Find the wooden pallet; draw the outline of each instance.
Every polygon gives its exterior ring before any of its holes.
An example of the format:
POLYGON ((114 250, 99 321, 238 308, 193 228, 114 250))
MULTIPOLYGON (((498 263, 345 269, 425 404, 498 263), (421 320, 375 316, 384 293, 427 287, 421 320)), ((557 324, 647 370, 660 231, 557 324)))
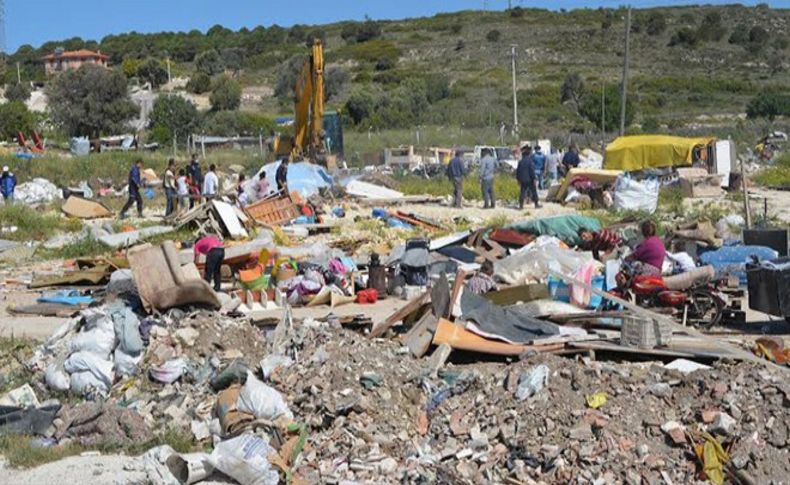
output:
POLYGON ((281 194, 276 196, 261 200, 245 207, 245 212, 253 219, 257 222, 269 225, 281 225, 291 221, 299 217, 300 213, 299 209, 288 194, 281 194))

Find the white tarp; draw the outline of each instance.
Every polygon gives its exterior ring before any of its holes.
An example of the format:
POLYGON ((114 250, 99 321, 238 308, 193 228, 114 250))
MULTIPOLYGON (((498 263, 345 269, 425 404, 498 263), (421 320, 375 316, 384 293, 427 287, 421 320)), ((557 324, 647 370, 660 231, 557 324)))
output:
POLYGON ((640 181, 631 178, 626 175, 621 175, 616 181, 614 189, 614 208, 617 210, 633 210, 654 213, 657 207, 660 187, 660 182, 656 179, 647 179, 640 181))
POLYGON ((380 186, 358 180, 352 180, 345 186, 346 192, 350 195, 370 199, 396 199, 405 197, 403 193, 380 186))

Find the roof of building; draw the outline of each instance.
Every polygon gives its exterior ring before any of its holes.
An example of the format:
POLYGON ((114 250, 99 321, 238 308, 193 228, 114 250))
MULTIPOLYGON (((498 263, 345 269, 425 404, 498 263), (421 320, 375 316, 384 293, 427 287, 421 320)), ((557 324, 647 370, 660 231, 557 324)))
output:
POLYGON ((80 49, 82 50, 70 51, 65 51, 61 53, 54 53, 43 57, 42 59, 47 60, 65 59, 74 58, 96 58, 104 60, 108 60, 110 57, 100 52, 91 51, 86 49, 80 49))

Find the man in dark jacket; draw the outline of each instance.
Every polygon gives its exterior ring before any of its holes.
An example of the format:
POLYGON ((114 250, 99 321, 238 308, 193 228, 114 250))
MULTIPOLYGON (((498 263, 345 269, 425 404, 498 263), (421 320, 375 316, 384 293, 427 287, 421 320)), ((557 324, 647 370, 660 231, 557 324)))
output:
POLYGON ((575 145, 571 145, 568 150, 563 157, 562 164, 566 174, 573 168, 579 167, 580 160, 577 149, 575 145))
POLYGON ((138 216, 143 218, 143 201, 140 193, 140 189, 142 185, 141 172, 143 165, 142 160, 137 160, 129 172, 128 181, 128 199, 121 211, 119 217, 122 219, 126 218, 126 213, 136 201, 138 216))
POLYGON ((289 163, 287 158, 283 158, 281 162, 276 171, 275 180, 277 187, 277 191, 287 191, 287 183, 288 163, 289 163))
POLYGON ((462 208, 462 198, 463 186, 464 170, 462 156, 463 155, 461 151, 457 151, 454 158, 449 162, 446 173, 454 188, 454 194, 453 207, 462 208))
POLYGON ((523 210, 524 203, 528 196, 533 200, 536 208, 541 207, 538 201, 537 188, 537 181, 534 162, 531 155, 531 148, 525 145, 522 149, 522 156, 517 166, 516 177, 520 187, 519 204, 519 208, 523 210))
POLYGON ((196 154, 193 154, 187 169, 187 174, 193 187, 197 187, 197 193, 190 197, 190 209, 194 207, 196 198, 199 201, 203 185, 203 180, 202 171, 196 154))

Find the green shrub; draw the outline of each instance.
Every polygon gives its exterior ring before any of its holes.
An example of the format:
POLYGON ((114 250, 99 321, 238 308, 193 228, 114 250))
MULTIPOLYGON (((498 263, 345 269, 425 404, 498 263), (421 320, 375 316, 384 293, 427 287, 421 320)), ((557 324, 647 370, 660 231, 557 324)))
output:
POLYGON ((373 40, 363 43, 346 46, 340 50, 339 55, 356 60, 360 62, 375 63, 386 58, 390 59, 396 63, 400 55, 400 51, 396 45, 389 41, 377 39, 379 40, 373 40))
POLYGON ((7 87, 5 91, 5 95, 6 99, 10 102, 18 101, 21 102, 25 102, 30 98, 31 94, 30 86, 26 83, 16 83, 7 87))
POLYGON ((772 120, 778 116, 790 116, 790 95, 786 94, 781 94, 765 91, 760 93, 750 101, 747 107, 747 117, 754 118, 763 117, 772 120))
POLYGON ((210 97, 210 102, 213 110, 217 111, 228 110, 235 110, 240 106, 241 102, 242 89, 238 82, 228 76, 222 75, 214 83, 210 97))
POLYGON ((203 94, 209 92, 211 89, 211 80, 210 76, 202 72, 197 72, 192 75, 186 85, 186 90, 191 93, 198 94, 203 94))
POLYGON ((486 35, 486 39, 490 42, 495 43, 499 42, 501 38, 501 33, 499 30, 493 29, 495 30, 490 30, 486 35))

